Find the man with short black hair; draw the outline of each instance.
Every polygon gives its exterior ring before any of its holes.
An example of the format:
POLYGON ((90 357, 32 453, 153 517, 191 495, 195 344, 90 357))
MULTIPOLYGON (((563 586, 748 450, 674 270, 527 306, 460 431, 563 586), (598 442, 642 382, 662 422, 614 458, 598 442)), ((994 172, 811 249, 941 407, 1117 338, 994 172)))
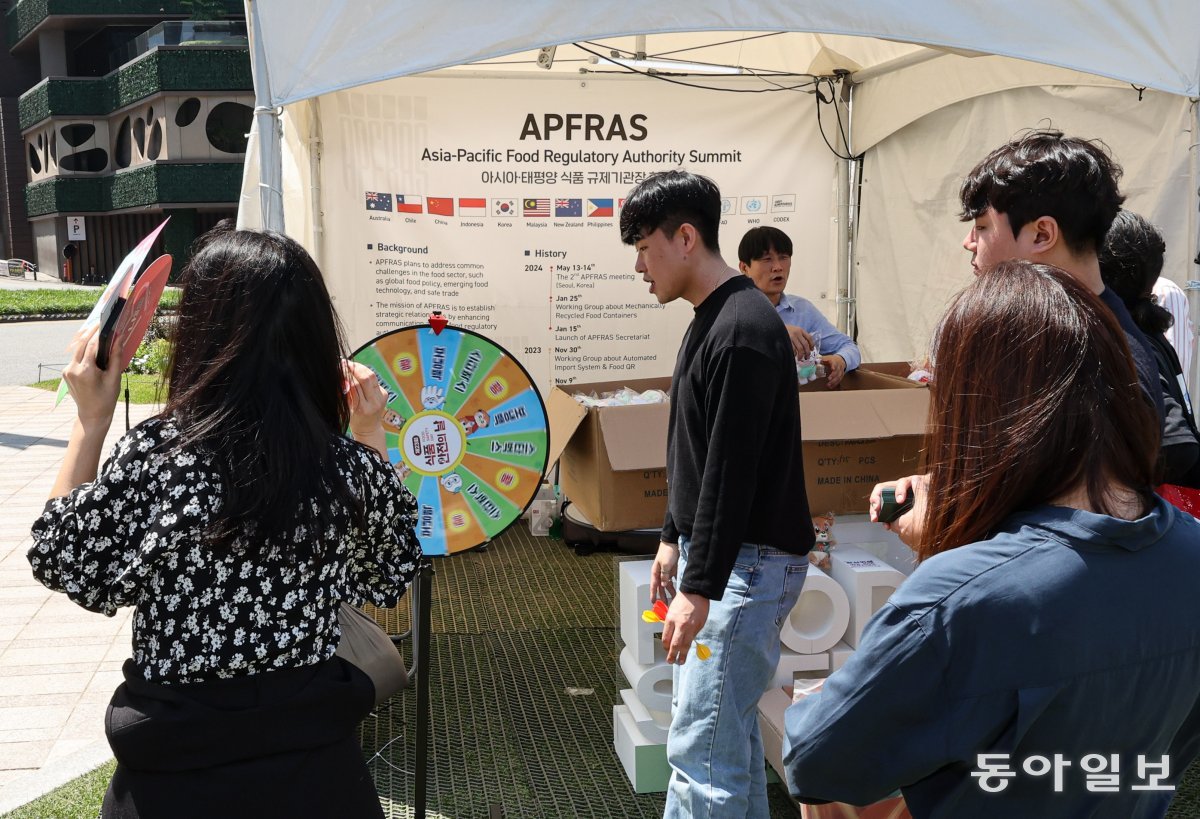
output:
MULTIPOLYGON (((972 255, 971 265, 976 274, 1006 260, 1019 259, 1059 267, 1099 297, 1115 315, 1125 334, 1143 393, 1156 409, 1161 425, 1167 417, 1165 402, 1174 401, 1165 393, 1151 343, 1133 321, 1121 299, 1104 285, 1098 256, 1107 233, 1125 199, 1117 185, 1123 171, 1101 142, 1066 136, 1058 130, 1031 131, 995 149, 969 172, 960 189, 961 219, 973 223, 962 244, 972 255)), ((920 491, 913 510, 884 525, 910 544, 916 542, 926 499, 920 491)), ((870 499, 872 519, 877 514, 883 488, 894 485, 897 502, 905 502, 913 486, 922 489, 924 476, 913 476, 875 486, 870 499)))
POLYGON ((1098 256, 1107 232, 1125 199, 1117 187, 1123 171, 1100 142, 1067 136, 1056 130, 1032 131, 995 149, 969 173, 960 190, 962 220, 974 222, 962 245, 972 253, 972 268, 977 273, 1003 260, 1018 259, 1058 266, 1101 298, 1115 314, 1126 334, 1143 390, 1163 419, 1165 401, 1152 348, 1118 296, 1104 286, 1098 256))
POLYGON ((800 596, 814 535, 804 487, 795 362, 787 332, 768 300, 747 279, 725 263, 719 252, 720 192, 711 180, 679 170, 650 175, 628 195, 620 218, 621 240, 637 248, 636 268, 661 304, 683 298, 696 310, 679 350, 672 380, 667 450, 668 506, 660 546, 651 570, 651 599, 671 597, 662 637, 668 661, 674 664, 673 715, 666 751, 672 768, 665 817, 769 817, 763 751, 756 709, 779 660, 779 624, 800 596), (694 640, 704 642, 713 654, 706 660, 687 656, 694 640))
POLYGON ((738 248, 739 267, 771 301, 787 329, 797 358, 804 358, 816 345, 821 361, 828 371, 827 385, 831 390, 839 385, 846 372, 856 369, 861 362, 861 354, 855 342, 839 330, 806 298, 784 294, 790 275, 793 245, 789 235, 771 225, 751 228, 743 237, 738 248))

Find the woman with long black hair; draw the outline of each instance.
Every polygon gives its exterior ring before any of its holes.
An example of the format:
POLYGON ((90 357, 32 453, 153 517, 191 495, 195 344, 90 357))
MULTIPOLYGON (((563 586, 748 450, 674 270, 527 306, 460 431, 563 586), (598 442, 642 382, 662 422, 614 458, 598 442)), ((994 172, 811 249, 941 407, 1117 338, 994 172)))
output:
POLYGON ((51 499, 35 524, 29 556, 36 578, 88 609, 112 616, 119 607, 134 606, 133 652, 108 712, 106 728, 118 765, 104 802, 104 817, 382 817, 380 803, 357 741, 356 726, 373 706, 374 691, 367 675, 334 656, 340 637, 337 614, 340 601, 395 606, 414 575, 420 550, 413 528, 415 504, 388 463, 380 424, 386 396, 370 369, 346 361, 343 334, 318 268, 299 244, 280 234, 218 229, 202 238, 185 270, 164 411, 127 432, 97 475, 102 443, 112 418, 121 373, 95 367, 96 331, 77 339, 64 375, 77 405, 77 418, 51 499))

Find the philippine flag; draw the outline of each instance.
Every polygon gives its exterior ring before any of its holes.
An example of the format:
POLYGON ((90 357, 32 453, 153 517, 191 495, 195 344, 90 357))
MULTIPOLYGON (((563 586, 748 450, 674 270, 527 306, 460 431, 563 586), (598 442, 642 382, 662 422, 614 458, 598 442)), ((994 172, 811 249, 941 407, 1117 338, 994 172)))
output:
POLYGON ((582 217, 582 199, 576 198, 568 199, 555 199, 555 217, 582 217))
POLYGON ((365 202, 366 210, 371 211, 392 211, 392 197, 390 193, 365 192, 365 202))
POLYGON ((486 215, 487 207, 487 200, 484 198, 458 198, 458 211, 460 216, 482 216, 486 215))
POLYGON ((454 216, 454 199, 449 197, 429 197, 427 203, 427 213, 434 215, 454 216))
POLYGON ((604 199, 588 199, 588 218, 612 217, 614 215, 613 204, 613 199, 608 198, 604 199))
POLYGON ((528 198, 523 200, 523 215, 526 217, 550 217, 550 198, 528 198))
POLYGON ((418 195, 408 195, 396 194, 396 208, 397 212, 419 214, 423 212, 423 197, 418 195))
POLYGON ((493 216, 502 217, 514 216, 517 211, 515 199, 492 199, 492 210, 493 216))

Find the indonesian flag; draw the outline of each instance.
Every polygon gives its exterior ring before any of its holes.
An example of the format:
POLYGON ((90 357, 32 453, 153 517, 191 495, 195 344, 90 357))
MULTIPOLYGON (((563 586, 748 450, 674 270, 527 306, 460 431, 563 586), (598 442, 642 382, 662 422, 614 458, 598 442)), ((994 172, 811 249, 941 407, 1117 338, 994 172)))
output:
POLYGON ((460 216, 482 216, 486 215, 487 209, 487 200, 484 198, 458 198, 458 211, 460 216))

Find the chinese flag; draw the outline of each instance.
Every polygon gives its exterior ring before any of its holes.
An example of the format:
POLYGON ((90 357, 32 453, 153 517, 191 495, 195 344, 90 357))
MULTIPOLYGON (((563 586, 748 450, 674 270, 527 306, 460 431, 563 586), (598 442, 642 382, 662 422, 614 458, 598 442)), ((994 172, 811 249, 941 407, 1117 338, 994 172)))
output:
POLYGON ((445 197, 428 197, 427 202, 427 214, 450 216, 454 215, 454 202, 453 198, 445 197))

